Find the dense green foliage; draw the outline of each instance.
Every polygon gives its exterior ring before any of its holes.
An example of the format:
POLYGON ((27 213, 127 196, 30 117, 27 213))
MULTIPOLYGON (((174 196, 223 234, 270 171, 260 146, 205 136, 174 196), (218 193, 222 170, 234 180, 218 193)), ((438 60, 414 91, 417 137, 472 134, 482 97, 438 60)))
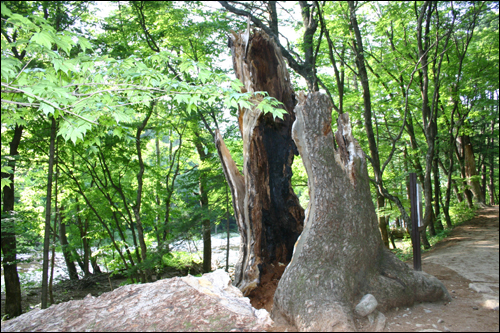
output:
MULTIPOLYGON (((112 269, 136 265, 133 256, 140 262, 138 243, 143 236, 146 245, 168 243, 176 239, 197 237, 203 215, 218 224, 226 213, 225 186, 212 141, 207 131, 223 125, 230 144, 236 129, 221 117, 224 108, 232 110, 240 106, 249 106, 257 98, 259 108, 281 118, 283 110, 263 92, 254 96, 239 92, 240 82, 230 78, 212 63, 224 49, 222 40, 203 45, 222 25, 193 24, 188 9, 167 4, 160 8, 167 13, 161 34, 170 47, 161 49, 147 48, 140 40, 131 48, 127 35, 141 33, 141 26, 136 26, 134 31, 123 31, 127 26, 114 15, 107 18, 102 33, 87 36, 68 30, 58 31, 48 15, 40 16, 37 12, 42 7, 16 4, 33 13, 23 15, 10 11, 6 3, 2 3, 3 26, 2 54, 2 142, 9 142, 9 129, 19 125, 25 129, 23 148, 31 154, 22 154, 17 164, 18 192, 23 213, 38 216, 30 222, 18 218, 18 227, 41 230, 44 194, 22 181, 36 177, 35 185, 41 188, 46 180, 43 160, 48 150, 43 138, 47 136, 46 123, 53 117, 57 122, 58 131, 56 173, 59 184, 57 189, 59 216, 68 227, 69 247, 75 261, 78 249, 97 246, 92 256, 119 253, 121 260, 109 262, 112 269), (201 177, 211 197, 210 209, 200 206, 198 188, 201 177), (143 224, 146 235, 135 235, 136 224, 143 224), (171 20, 187 23, 184 30, 171 20), (113 24, 119 24, 123 34, 117 34, 113 24), (143 194, 138 191, 138 182, 143 182, 143 194), (187 52, 179 51, 186 46, 193 48, 187 52), (122 254, 121 250, 128 252, 128 259, 122 254), (40 168, 36 173, 29 166, 40 168)), ((65 15, 57 11, 74 4, 62 3, 54 8, 43 7, 43 11, 54 9, 56 15, 65 15)), ((134 6, 116 12, 119 17, 134 15, 134 6)), ((2 187, 11 185, 9 178, 2 178, 2 187)), ((2 172, 12 172, 12 168, 4 163, 2 172)), ((79 23, 88 25, 93 21, 90 14, 88 21, 79 23)))
MULTIPOLYGON (((230 30, 246 29, 246 19, 218 6, 194 2, 79 2, 3 1, 1 29, 2 139, 2 197, 5 187, 15 186, 15 213, 2 211, 2 232, 15 232, 19 253, 42 242, 46 222, 47 182, 51 122, 54 118, 57 127, 50 227, 56 236, 56 245, 88 275, 102 265, 109 270, 125 270, 133 279, 147 281, 165 265, 187 265, 186 256, 169 254, 171 243, 183 239, 202 239, 203 221, 208 221, 212 229, 232 214, 232 203, 227 210, 227 188, 212 136, 218 128, 239 167, 242 163, 242 147, 236 115, 237 107, 258 103, 260 109, 281 118, 283 110, 264 92, 253 95, 240 92, 241 83, 233 78, 227 39, 230 30), (17 130, 22 132, 18 155, 11 156, 9 149, 17 130), (61 227, 65 228, 66 242, 58 232, 61 227)), ((379 196, 398 198, 401 208, 392 199, 377 207, 379 216, 385 216, 391 226, 400 225, 402 210, 410 211, 407 186, 408 173, 416 172, 422 185, 432 175, 434 179, 426 199, 433 212, 431 235, 444 235, 443 224, 451 226, 476 204, 498 204, 499 35, 498 2, 394 2, 357 2, 353 13, 345 2, 311 2, 306 6, 252 2, 238 8, 251 12, 257 21, 284 35, 281 39, 297 90, 321 89, 332 98, 334 120, 339 113, 349 112, 353 130, 369 159, 374 203, 379 196), (371 114, 367 120, 365 87, 361 85, 359 41, 354 36, 352 18, 355 13, 359 24, 371 98, 371 114), (366 125, 371 123, 378 156, 375 160, 366 125), (474 167, 472 171, 465 146, 472 147, 474 167), (477 184, 483 196, 481 201, 473 186, 477 184), (422 40, 426 56, 418 54, 422 40), (424 92, 430 99, 423 107, 424 92), (426 36, 418 36, 419 24, 426 36)), ((299 157, 293 165, 295 190, 304 206, 308 203, 307 178, 299 157)))

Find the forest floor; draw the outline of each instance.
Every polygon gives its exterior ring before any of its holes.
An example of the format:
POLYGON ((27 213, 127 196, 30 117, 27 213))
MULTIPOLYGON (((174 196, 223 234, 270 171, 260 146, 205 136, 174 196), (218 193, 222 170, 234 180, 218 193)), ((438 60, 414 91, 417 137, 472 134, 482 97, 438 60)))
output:
MULTIPOLYGON (((498 309, 499 291, 499 206, 479 210, 474 218, 454 228, 448 237, 435 245, 434 249, 422 255, 422 270, 435 276, 443 282, 452 297, 452 301, 448 303, 418 303, 411 307, 393 309, 385 313, 386 319, 385 332, 444 331, 484 331, 499 332, 499 313, 498 309)), ((82 299, 89 294, 96 296, 116 288, 127 280, 120 278, 108 278, 107 273, 86 281, 72 282, 68 280, 56 284, 53 289, 54 298, 56 303, 72 300, 82 299)), ((22 305, 25 312, 39 305, 41 296, 41 288, 32 288, 23 293, 22 305)), ((290 326, 274 326, 268 331, 291 331, 295 328, 290 326)), ((2 316, 6 296, 2 294, 1 300, 2 316)), ((170 272, 169 276, 178 275, 185 275, 184 272, 170 272)), ((271 304, 260 304, 260 308, 272 308, 271 304)), ((271 295, 268 299, 273 300, 271 295)))
MULTIPOLYGON (((448 303, 420 303, 408 308, 394 309, 386 313, 386 332, 438 331, 468 332, 499 332, 499 206, 485 208, 477 211, 476 217, 454 228, 448 237, 435 245, 434 249, 422 255, 422 269, 442 281, 452 297, 452 301, 448 303)), ((413 266, 409 261, 408 265, 413 266)))

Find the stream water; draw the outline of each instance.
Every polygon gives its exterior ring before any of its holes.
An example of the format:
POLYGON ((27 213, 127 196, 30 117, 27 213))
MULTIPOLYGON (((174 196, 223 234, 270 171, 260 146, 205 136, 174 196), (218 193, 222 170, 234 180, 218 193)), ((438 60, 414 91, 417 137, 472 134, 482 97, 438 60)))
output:
MULTIPOLYGON (((42 280, 43 252, 34 252, 26 254, 18 254, 16 259, 21 260, 17 267, 22 286, 33 285, 40 285, 42 280)), ((212 249, 212 269, 225 268, 226 264, 226 249, 227 239, 225 234, 216 234, 211 237, 212 249)), ((193 253, 203 250, 203 240, 193 241, 182 240, 174 242, 170 246, 171 252, 181 251, 193 253)), ((65 279, 69 279, 69 277, 62 252, 56 252, 54 266, 54 282, 65 279)), ((239 255, 240 236, 236 234, 231 234, 230 242, 229 261, 229 266, 234 267, 239 255)), ((5 287, 3 269, 1 270, 1 291, 5 293, 5 287)), ((102 260, 98 260, 99 266, 103 272, 107 272, 106 267, 102 260)), ((83 274, 79 266, 75 265, 81 277, 83 274)))

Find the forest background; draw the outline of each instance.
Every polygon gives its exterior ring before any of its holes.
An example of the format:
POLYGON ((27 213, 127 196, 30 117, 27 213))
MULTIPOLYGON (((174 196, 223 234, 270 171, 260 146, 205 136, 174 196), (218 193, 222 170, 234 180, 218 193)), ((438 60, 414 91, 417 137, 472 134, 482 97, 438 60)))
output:
MULTIPOLYGON (((237 119, 238 108, 258 104, 262 112, 281 117, 283 112, 273 99, 262 93, 253 95, 239 91, 240 83, 234 78, 227 41, 230 30, 261 29, 276 40, 288 64, 295 90, 326 92, 334 105, 332 119, 348 111, 354 132, 369 161, 372 196, 378 212, 381 235, 385 245, 409 223, 408 175, 414 171, 423 189, 425 227, 421 234, 424 248, 430 248, 433 238, 445 234, 453 225, 468 217, 476 206, 498 204, 499 42, 498 2, 331 2, 301 1, 297 3, 265 2, 134 2, 112 1, 105 4, 91 1, 2 1, 1 41, 2 53, 2 260, 6 295, 11 300, 5 312, 12 317, 21 313, 21 287, 17 270, 18 254, 43 248, 42 308, 48 306, 49 250, 63 252, 70 279, 76 280, 105 270, 125 273, 132 282, 149 282, 179 255, 170 251, 172 242, 184 239, 203 239, 200 255, 205 273, 212 269, 210 236, 220 224, 237 232, 228 190, 213 140, 215 129, 219 129, 238 166, 242 167, 242 144, 237 119)), ((292 185, 304 208, 308 203, 307 176, 299 156, 294 157, 292 185)))

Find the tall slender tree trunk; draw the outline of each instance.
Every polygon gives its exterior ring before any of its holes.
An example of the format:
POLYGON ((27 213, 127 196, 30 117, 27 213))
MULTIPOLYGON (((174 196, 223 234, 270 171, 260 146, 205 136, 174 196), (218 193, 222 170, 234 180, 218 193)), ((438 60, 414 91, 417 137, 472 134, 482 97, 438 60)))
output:
MULTIPOLYGON (((455 143, 456 148, 455 150, 455 154, 459 163, 459 167, 461 178, 459 185, 463 189, 463 194, 467 203, 469 208, 473 208, 473 196, 472 192, 468 189, 467 178, 465 163, 465 149, 464 140, 462 136, 457 136, 455 143)), ((458 191, 458 185, 457 188, 458 191)))
POLYGON ((441 161, 440 164, 441 168, 448 178, 447 183, 447 189, 450 189, 446 193, 451 196, 451 190, 453 190, 455 194, 457 200, 460 204, 464 199, 462 194, 460 191, 456 182, 452 177, 455 169, 454 163, 455 161, 453 157, 454 153, 452 148, 455 144, 454 141, 454 137, 450 134, 450 148, 448 152, 448 160, 449 164, 447 169, 441 161))
MULTIPOLYGON (((199 196, 202 218, 203 251, 203 270, 206 274, 212 270, 211 265, 211 224, 209 216, 209 204, 207 182, 207 176, 204 168, 200 165, 199 186, 199 196)), ((206 159, 207 160, 209 156, 205 151, 204 146, 201 141, 199 134, 195 134, 200 141, 196 142, 195 146, 200 157, 202 165, 206 159)))
POLYGON ((353 40, 354 50, 356 57, 356 65, 358 69, 358 76, 361 82, 363 94, 364 112, 364 123, 370 151, 371 161, 378 193, 379 193, 396 204, 401 213, 403 219, 408 226, 410 219, 406 211, 399 198, 389 193, 385 187, 384 187, 379 153, 373 129, 372 119, 371 96, 369 85, 369 80, 366 67, 364 53, 365 55, 361 34, 356 15, 356 6, 354 1, 348 1, 349 11, 350 27, 354 33, 355 39, 353 40))
POLYGON ((71 259, 71 252, 69 247, 69 243, 66 234, 66 223, 63 223, 63 215, 60 211, 64 209, 60 206, 58 214, 56 214, 57 222, 58 220, 59 236, 60 242, 67 269, 69 274, 70 280, 79 280, 79 279, 74 260, 71 259))
POLYGON ((8 166, 12 169, 12 173, 2 173, 0 177, 10 179, 10 185, 3 187, 3 206, 1 226, 1 249, 3 254, 3 258, 2 262, 4 275, 5 287, 5 314, 10 318, 21 315, 22 314, 21 299, 21 292, 16 260, 17 249, 15 230, 15 218, 14 214, 15 192, 15 179, 16 159, 19 154, 18 149, 21 139, 24 127, 16 125, 14 129, 14 134, 11 142, 10 142, 8 166))
POLYGON ((54 155, 55 163, 55 198, 54 207, 55 213, 53 226, 52 231, 52 243, 50 275, 48 289, 49 287, 49 294, 50 304, 54 304, 53 289, 53 281, 55 261, 55 252, 56 236, 59 214, 59 207, 58 196, 59 192, 58 183, 58 141, 56 137, 55 148, 55 157, 54 155))
MULTIPOLYGON (((78 197, 78 194, 75 195, 76 209, 77 213, 75 218, 77 226, 79 230, 82 241, 83 249, 83 262, 77 255, 77 260, 80 267, 84 273, 84 278, 90 275, 89 267, 90 257, 90 246, 89 241, 87 236, 88 226, 88 217, 85 218, 85 222, 83 224, 82 219, 80 205, 78 197)), ((71 166, 73 170, 76 168, 75 162, 75 157, 73 152, 72 155, 71 166)), ((76 251, 73 252, 76 253, 76 251)))
POLYGON ((429 234, 431 237, 436 236, 436 232, 434 224, 435 220, 434 209, 433 211, 432 203, 431 205, 431 210, 432 208, 431 216, 431 220, 429 226, 428 225, 429 234))
MULTIPOLYGON (((386 248, 389 248, 389 240, 387 228, 388 228, 387 223, 386 216, 382 214, 379 211, 378 222, 378 223, 382 239, 383 242, 386 248)), ((382 195, 378 194, 377 195, 377 205, 379 210, 385 207, 385 199, 382 195)))
POLYGON ((432 16, 433 4, 426 0, 418 13, 417 32, 418 57, 421 61, 422 65, 420 71, 421 77, 422 111, 423 125, 427 144, 426 165, 423 184, 425 203, 425 211, 423 220, 424 230, 420 232, 424 248, 429 248, 430 246, 426 236, 425 230, 432 222, 431 212, 432 208, 432 191, 431 178, 432 162, 434 157, 435 141, 436 133, 434 123, 434 118, 431 114, 431 109, 429 103, 429 88, 428 63, 429 32, 431 16, 432 16))
POLYGON ((487 180, 487 169, 485 156, 483 154, 483 157, 481 165, 481 188, 482 196, 484 199, 485 204, 486 204, 486 200, 487 180))
MULTIPOLYGON (((453 20, 447 27, 447 31, 444 31, 440 36, 436 31, 435 42, 431 44, 431 25, 436 24, 435 29, 440 29, 439 22, 433 22, 433 17, 437 12, 436 2, 425 1, 417 14, 417 23, 416 27, 417 33, 418 58, 421 65, 419 71, 421 80, 420 85, 422 100, 421 110, 423 127, 427 145, 425 173, 423 185, 424 187, 425 207, 424 218, 424 228, 421 232, 424 248, 429 248, 430 246, 425 233, 425 228, 429 227, 431 235, 435 235, 434 224, 437 217, 434 213, 432 205, 432 187, 431 172, 434 168, 438 172, 435 162, 437 131, 437 123, 440 99, 440 74, 444 53, 439 54, 440 48, 446 50, 454 25, 456 13, 453 13, 453 20), (429 77, 429 64, 432 64, 433 90, 430 94, 431 88, 429 77), (440 44, 441 37, 443 37, 444 43, 440 44), (434 56, 429 57, 431 52, 434 52, 434 56)), ((439 206, 439 200, 435 203, 439 206)))
MULTIPOLYGON (((159 176, 156 180, 156 190, 155 194, 156 206, 156 211, 157 209, 155 220, 155 224, 154 228, 156 233, 157 245, 159 249, 162 247, 162 238, 158 229, 160 222, 161 218, 160 209, 161 202, 160 201, 160 192, 161 186, 159 176)), ((159 172, 160 168, 160 158, 159 135, 159 131, 160 130, 156 129, 155 138, 156 160, 156 168, 159 172)))
POLYGON ((207 190, 206 177, 200 176, 199 186, 200 200, 200 204, 203 216, 202 219, 203 246, 203 272, 206 273, 210 272, 212 270, 211 265, 211 225, 209 217, 208 218, 209 203, 207 190))
POLYGON ((449 167, 447 175, 447 186, 445 194, 445 201, 443 207, 443 211, 445 218, 447 227, 451 229, 452 225, 451 218, 449 214, 449 209, 451 197, 452 179, 453 170, 454 162, 453 158, 453 154, 450 150, 449 155, 449 167))
MULTIPOLYGON (((490 198, 489 202, 491 206, 495 205, 495 196, 494 175, 494 171, 495 167, 494 162, 494 154, 489 154, 489 181, 488 188, 489 198, 490 198)), ((494 141, 493 137, 489 139, 489 145, 493 150, 494 146, 494 141)), ((494 133, 494 129, 495 121, 491 119, 491 133, 494 133)))
POLYGON ((169 145, 169 155, 170 163, 167 174, 165 178, 165 184, 166 192, 163 199, 164 199, 165 215, 161 229, 163 230, 161 238, 161 248, 168 252, 170 251, 169 246, 167 239, 170 233, 170 212, 171 202, 172 196, 174 192, 176 179, 178 177, 180 169, 180 157, 182 146, 182 139, 184 131, 186 127, 185 125, 181 132, 176 129, 176 131, 179 136, 179 145, 175 152, 173 150, 172 137, 170 134, 169 145))
POLYGON ((43 309, 47 308, 48 298, 48 272, 49 258, 50 236, 51 206, 53 169, 54 163, 55 150, 56 124, 55 118, 51 115, 51 131, 50 136, 49 157, 49 161, 47 181, 46 203, 45 212, 44 246, 43 253, 43 260, 42 283, 41 308, 43 309))
POLYGON ((473 150, 469 135, 464 135, 462 138, 462 143, 464 154, 465 170, 465 174, 467 178, 467 181, 474 196, 475 201, 480 205, 483 206, 485 205, 485 201, 482 193, 481 186, 479 180, 479 176, 477 171, 476 166, 473 150))
MULTIPOLYGON (((52 238, 51 254, 50 267, 50 275, 48 287, 48 291, 50 303, 51 305, 55 303, 53 295, 53 279, 54 275, 55 259, 55 245, 56 241, 57 219, 57 212, 54 219, 52 238)), ((56 199, 55 210, 57 211, 57 196, 56 194, 56 199)), ((56 192, 57 194, 57 185, 56 187, 56 192)))
POLYGON ((440 182, 439 171, 438 160, 438 156, 435 156, 433 163, 434 190, 434 217, 435 215, 434 224, 436 229, 440 231, 444 229, 441 221, 440 214, 440 201, 441 193, 440 182))
POLYGON ((82 240, 83 250, 84 254, 83 257, 83 262, 79 264, 83 272, 85 277, 90 276, 89 266, 90 250, 90 246, 89 241, 87 237, 88 223, 88 218, 85 218, 85 222, 83 224, 80 212, 80 206, 78 196, 75 197, 77 214, 76 215, 76 221, 80 232, 80 236, 82 240))
MULTIPOLYGON (((140 211, 141 213, 142 192, 143 186, 143 176, 145 168, 144 163, 142 156, 141 140, 141 136, 142 132, 145 128, 153 112, 155 103, 151 101, 151 105, 145 118, 142 123, 138 128, 136 134, 136 146, 137 154, 139 162, 139 171, 137 175, 137 180, 138 184, 137 188, 135 205, 133 206, 133 210, 137 228, 139 240, 141 251, 141 256, 142 262, 145 262, 147 257, 147 248, 145 242, 144 232, 142 224, 141 216, 140 211)), ((151 271, 146 267, 144 276, 146 283, 152 280, 151 271)))
POLYGON ((459 189, 456 181, 452 179, 452 183, 453 189, 457 198, 457 201, 460 203, 464 201, 464 194, 466 197, 467 200, 468 198, 465 194, 465 190, 462 194, 459 189))

